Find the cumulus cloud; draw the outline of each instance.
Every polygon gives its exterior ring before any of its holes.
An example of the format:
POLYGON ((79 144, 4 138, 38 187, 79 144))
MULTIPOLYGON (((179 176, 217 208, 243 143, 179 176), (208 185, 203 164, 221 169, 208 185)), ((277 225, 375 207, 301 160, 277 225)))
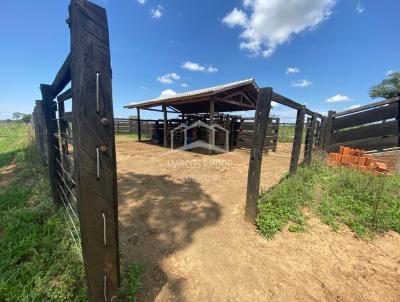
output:
POLYGON ((280 104, 274 101, 271 101, 271 107, 274 108, 278 107, 279 105, 280 104))
POLYGON ((142 5, 145 4, 147 0, 137 0, 138 3, 142 5))
POLYGON ((156 19, 160 19, 162 17, 163 13, 163 7, 160 5, 157 6, 157 7, 150 10, 152 17, 152 18, 156 19))
POLYGON ((365 8, 360 1, 359 1, 356 6, 356 9, 357 13, 361 14, 362 13, 364 12, 365 8))
POLYGON ((292 74, 299 73, 300 71, 300 69, 296 67, 288 67, 286 70, 286 74, 292 74))
POLYGON ((278 46, 290 40, 292 36, 308 29, 312 29, 326 20, 331 15, 331 11, 337 0, 292 0, 288 2, 279 0, 244 0, 243 3, 245 11, 235 8, 224 17, 222 22, 229 27, 239 26, 243 29, 239 37, 243 40, 240 45, 240 48, 248 50, 252 54, 257 55, 261 55, 266 58, 272 55, 278 46))
POLYGON ((361 107, 361 105, 357 104, 353 105, 351 105, 351 106, 347 108, 349 109, 355 109, 361 107))
POLYGON ((338 94, 325 100, 325 102, 330 103, 343 102, 349 101, 353 100, 349 97, 344 95, 338 94))
POLYGON ((165 89, 167 90, 163 90, 160 95, 160 96, 165 97, 175 95, 178 93, 171 89, 165 89))
POLYGON ((181 86, 182 87, 186 88, 190 86, 189 85, 185 83, 182 83, 181 86))
POLYGON ((394 73, 396 72, 392 70, 388 70, 386 74, 386 76, 389 76, 393 74, 394 73))
POLYGON ((245 12, 241 10, 239 10, 235 7, 232 11, 225 16, 222 21, 229 27, 240 26, 244 27, 248 23, 247 16, 245 12))
POLYGON ((197 71, 210 73, 214 73, 218 71, 218 68, 211 66, 213 65, 206 66, 200 65, 200 64, 189 61, 187 61, 183 63, 181 67, 184 69, 186 69, 192 71, 197 71))
POLYGON ((165 75, 157 77, 157 80, 162 83, 165 84, 172 84, 175 80, 179 80, 180 78, 181 77, 177 74, 173 72, 174 73, 169 73, 165 75))
POLYGON ((291 84, 293 87, 304 88, 309 86, 313 84, 313 82, 306 79, 302 79, 302 80, 293 81, 291 84))

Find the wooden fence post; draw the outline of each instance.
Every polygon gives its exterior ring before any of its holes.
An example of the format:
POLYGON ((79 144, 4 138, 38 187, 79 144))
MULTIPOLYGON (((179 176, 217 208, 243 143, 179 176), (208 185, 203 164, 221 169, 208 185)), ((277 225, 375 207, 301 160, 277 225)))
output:
POLYGON ((254 130, 250 155, 248 175, 247 190, 245 210, 245 220, 249 222, 254 222, 257 214, 257 200, 259 195, 260 185, 260 177, 262 160, 264 144, 271 105, 272 95, 272 88, 269 87, 260 89, 260 90, 256 106, 254 130))
POLYGON ((292 150, 291 157, 289 172, 291 174, 295 173, 297 170, 298 163, 301 149, 302 139, 304 126, 305 110, 305 106, 303 105, 302 104, 299 110, 298 108, 296 121, 294 138, 292 150))
POLYGON ((163 129, 163 142, 164 148, 167 148, 168 146, 168 125, 167 110, 166 103, 163 103, 162 107, 163 113, 164 128, 163 129))
POLYGON ((72 0, 69 8, 70 14, 69 21, 71 32, 71 76, 72 98, 72 126, 74 134, 74 167, 80 226, 82 248, 90 301, 111 301, 116 299, 119 282, 119 252, 117 183, 113 109, 112 100, 112 74, 111 67, 107 15, 104 9, 94 4, 84 0, 72 0))
POLYGON ((306 164, 310 164, 312 157, 312 153, 314 145, 315 132, 317 120, 317 118, 315 114, 313 114, 308 125, 306 137, 305 151, 304 158, 305 156, 304 161, 306 164))
POLYGON ((40 88, 43 100, 42 103, 45 122, 46 131, 48 168, 49 177, 53 200, 57 205, 61 205, 60 193, 57 184, 58 174, 57 172, 59 167, 58 166, 57 160, 60 161, 60 155, 58 141, 55 135, 58 133, 58 129, 56 117, 56 108, 57 103, 53 101, 54 95, 52 90, 51 85, 40 84, 40 88))
POLYGON ((331 136, 332 122, 335 111, 329 111, 328 114, 327 121, 326 119, 325 127, 324 150, 327 152, 330 145, 331 136))

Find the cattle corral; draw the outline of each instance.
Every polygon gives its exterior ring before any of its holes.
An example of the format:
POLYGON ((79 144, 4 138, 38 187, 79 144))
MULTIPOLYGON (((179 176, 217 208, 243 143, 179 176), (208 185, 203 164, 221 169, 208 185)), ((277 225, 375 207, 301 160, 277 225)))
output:
POLYGON ((369 152, 399 148, 399 97, 339 113, 331 112, 326 116, 312 111, 305 106, 277 93, 270 87, 259 88, 253 78, 126 106, 137 109, 137 120, 118 120, 113 118, 111 87, 111 64, 109 50, 107 17, 105 10, 85 0, 72 0, 70 7, 71 50, 51 85, 41 85, 42 99, 36 102, 33 117, 37 146, 48 168, 54 203, 64 206, 75 231, 74 238, 82 248, 90 299, 96 301, 114 299, 119 285, 119 247, 123 251, 121 260, 125 263, 140 260, 146 267, 143 289, 140 293, 140 300, 195 300, 214 299, 218 301, 258 301, 267 298, 278 300, 336 300, 342 297, 351 300, 378 300, 381 296, 394 301, 399 287, 398 275, 391 267, 397 267, 398 255, 395 248, 400 239, 396 233, 386 234, 378 248, 365 241, 356 241, 348 230, 332 233, 310 214, 312 232, 304 234, 291 234, 286 231, 270 242, 258 235, 253 223, 256 217, 259 194, 278 183, 283 177, 295 174, 298 166, 310 164, 314 151, 326 151, 337 148, 342 143, 365 146, 369 152), (280 117, 270 115, 272 101, 296 111, 295 124, 281 126, 280 117), (144 120, 140 118, 140 109, 162 112, 163 118, 158 120, 144 120), (176 149, 197 141, 208 141, 207 150, 198 145, 188 152, 176 149), (254 111, 254 118, 245 118, 231 113, 244 110, 254 111), (137 133, 137 140, 125 135, 114 136, 115 132, 137 133), (190 130, 192 126, 207 128, 206 132, 190 130), (71 99, 71 112, 66 111, 65 103, 71 99), (292 132, 285 140, 284 130, 292 132), (180 115, 171 119, 166 113, 180 115), (329 280, 329 286, 320 280, 329 280), (368 286, 368 295, 363 289, 368 286))

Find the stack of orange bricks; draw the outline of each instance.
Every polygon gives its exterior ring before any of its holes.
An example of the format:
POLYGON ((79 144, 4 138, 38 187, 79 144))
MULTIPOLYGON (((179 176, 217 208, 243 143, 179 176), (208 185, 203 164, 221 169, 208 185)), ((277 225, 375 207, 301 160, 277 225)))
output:
POLYGON ((371 155, 364 154, 364 150, 355 149, 348 147, 340 146, 340 153, 330 153, 328 160, 328 165, 332 166, 337 165, 341 165, 359 169, 364 172, 371 172, 374 174, 388 174, 389 170, 387 168, 386 164, 380 162, 376 162, 371 155))

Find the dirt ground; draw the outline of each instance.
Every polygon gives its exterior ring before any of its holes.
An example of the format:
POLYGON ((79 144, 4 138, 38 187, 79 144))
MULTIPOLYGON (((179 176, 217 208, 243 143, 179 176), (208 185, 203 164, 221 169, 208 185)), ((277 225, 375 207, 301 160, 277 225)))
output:
MULTIPOLYGON (((255 227, 243 221, 249 151, 241 150, 213 156, 192 152, 167 153, 166 149, 146 143, 139 143, 123 136, 117 136, 117 158, 118 170, 120 238, 122 262, 136 259, 144 264, 143 288, 139 292, 138 301, 352 301, 400 301, 400 234, 390 232, 372 242, 357 239, 344 225, 337 233, 332 231, 315 217, 309 219, 310 229, 305 233, 291 233, 286 230, 277 235, 273 240, 268 240, 258 234, 255 227)), ((289 165, 290 145, 280 144, 277 152, 264 157, 262 171, 262 187, 266 189, 276 183, 287 172, 289 165)))

